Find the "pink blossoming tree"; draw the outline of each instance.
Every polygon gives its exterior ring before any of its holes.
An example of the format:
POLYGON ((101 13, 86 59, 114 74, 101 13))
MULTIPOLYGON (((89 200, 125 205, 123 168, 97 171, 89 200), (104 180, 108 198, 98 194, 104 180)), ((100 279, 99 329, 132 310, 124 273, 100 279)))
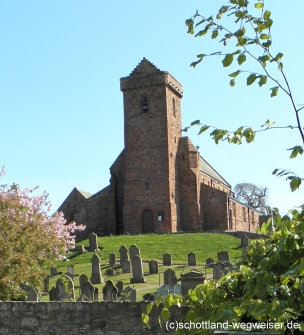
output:
MULTIPOLYGON (((36 288, 40 287, 46 274, 46 270, 53 264, 53 260, 65 258, 65 253, 75 245, 75 236, 73 233, 77 230, 83 230, 85 226, 78 226, 73 222, 67 225, 62 213, 57 213, 51 216, 48 214, 50 210, 50 204, 47 193, 37 197, 33 193, 36 188, 21 190, 17 184, 9 185, 0 185, 0 293, 0 300, 11 300, 22 299, 24 293, 20 285, 24 284, 32 286, 36 288)), ((4 166, 0 173, 0 177, 5 175, 4 166)))

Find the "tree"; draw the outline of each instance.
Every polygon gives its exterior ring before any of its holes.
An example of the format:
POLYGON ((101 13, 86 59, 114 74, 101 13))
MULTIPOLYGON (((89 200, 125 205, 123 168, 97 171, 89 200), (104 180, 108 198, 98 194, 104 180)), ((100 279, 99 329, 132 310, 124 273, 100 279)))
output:
POLYGON ((266 214, 271 214, 271 210, 268 204, 268 189, 265 187, 260 186, 260 187, 257 186, 251 183, 244 182, 242 183, 238 183, 234 188, 236 199, 249 206, 262 212, 266 214))
MULTIPOLYGON (((226 4, 220 8, 216 16, 217 22, 213 16, 208 17, 197 12, 191 18, 186 20, 189 34, 194 34, 196 38, 210 35, 213 41, 218 40, 226 51, 216 51, 209 54, 201 54, 197 55, 198 60, 192 62, 191 66, 195 67, 207 57, 222 56, 222 65, 226 68, 235 63, 237 70, 229 74, 230 79, 229 83, 231 87, 235 87, 237 78, 243 75, 247 77, 246 81, 248 86, 258 83, 260 87, 271 83, 271 97, 275 97, 281 91, 286 94, 290 102, 296 125, 276 126, 274 121, 266 120, 261 129, 255 130, 251 127, 245 126, 240 126, 234 131, 219 128, 203 123, 198 120, 191 122, 191 126, 200 125, 199 135, 205 132, 209 129, 213 129, 210 135, 217 144, 224 139, 233 144, 241 144, 244 139, 248 144, 254 140, 257 133, 277 128, 288 129, 297 129, 299 134, 299 143, 293 147, 287 150, 291 151, 290 158, 295 158, 304 153, 304 129, 301 123, 300 113, 304 107, 296 104, 283 66, 283 52, 272 54, 273 38, 271 32, 273 21, 271 17, 271 11, 266 9, 264 0, 249 1, 245 0, 227 0, 226 4), (242 69, 249 58, 253 61, 250 69, 242 69), (225 26, 220 23, 224 16, 225 26), (195 29, 199 29, 203 25, 202 29, 195 33, 195 29)), ((273 171, 274 175, 286 177, 290 182, 291 191, 298 189, 303 179, 295 173, 282 168, 278 168, 273 171)), ((186 127, 183 131, 187 131, 190 127, 186 127)))
MULTIPOLYGON (((40 289, 47 270, 53 263, 54 259, 64 257, 65 252, 75 244, 75 235, 71 235, 76 229, 83 230, 83 226, 76 226, 74 223, 67 225, 62 213, 57 213, 53 216, 49 216, 50 204, 46 193, 40 196, 33 196, 34 189, 29 189, 21 190, 18 185, 14 184, 10 186, 4 185, 0 185, 0 296, 0 300, 22 300, 26 293, 22 290, 22 285, 28 285, 40 289)), ((4 169, 3 167, 0 177, 4 175, 4 169)))

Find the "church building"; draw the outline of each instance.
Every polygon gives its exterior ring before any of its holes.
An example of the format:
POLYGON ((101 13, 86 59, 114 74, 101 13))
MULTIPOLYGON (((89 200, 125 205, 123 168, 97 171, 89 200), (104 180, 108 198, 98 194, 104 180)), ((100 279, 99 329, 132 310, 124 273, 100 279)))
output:
POLYGON ((110 168, 110 185, 92 195, 74 188, 58 210, 63 212, 67 222, 73 221, 86 226, 85 235, 94 232, 100 236, 114 234, 197 232, 214 230, 255 231, 258 225, 260 213, 236 200, 230 184, 204 159, 188 137, 182 136, 181 109, 181 101, 183 94, 182 85, 169 73, 161 70, 144 58, 130 75, 120 79, 120 88, 123 93, 124 123, 124 148, 110 168))

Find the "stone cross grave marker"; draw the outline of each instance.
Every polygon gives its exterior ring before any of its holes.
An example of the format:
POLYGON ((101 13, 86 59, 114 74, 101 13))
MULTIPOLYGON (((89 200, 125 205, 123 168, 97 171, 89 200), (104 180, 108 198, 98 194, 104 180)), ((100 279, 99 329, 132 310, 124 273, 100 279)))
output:
POLYGON ((165 253, 167 254, 163 254, 163 265, 166 266, 172 266, 172 261, 171 254, 165 253))
POLYGON ((195 253, 191 252, 188 254, 188 266, 195 266, 197 265, 196 261, 196 257, 195 253))
POLYGON ((120 262, 121 266, 124 260, 129 260, 129 253, 127 247, 124 245, 122 245, 119 250, 120 256, 120 262))
POLYGON ((95 233, 91 233, 89 236, 89 251, 96 251, 100 250, 98 248, 98 244, 97 235, 95 233))
POLYGON ((104 282, 104 280, 101 273, 100 266, 101 261, 99 257, 95 252, 91 260, 92 266, 92 275, 90 280, 92 284, 100 284, 104 282))
POLYGON ((159 266, 157 261, 155 260, 151 260, 149 263, 149 274, 158 274, 159 272, 159 266))

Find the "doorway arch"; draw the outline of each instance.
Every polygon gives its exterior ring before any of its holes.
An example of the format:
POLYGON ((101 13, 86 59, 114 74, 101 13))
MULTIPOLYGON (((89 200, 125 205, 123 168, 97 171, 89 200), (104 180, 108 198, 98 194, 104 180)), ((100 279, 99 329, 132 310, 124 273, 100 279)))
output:
POLYGON ((154 228, 153 215, 152 211, 148 209, 145 209, 142 213, 142 233, 152 233, 154 232, 154 228))

